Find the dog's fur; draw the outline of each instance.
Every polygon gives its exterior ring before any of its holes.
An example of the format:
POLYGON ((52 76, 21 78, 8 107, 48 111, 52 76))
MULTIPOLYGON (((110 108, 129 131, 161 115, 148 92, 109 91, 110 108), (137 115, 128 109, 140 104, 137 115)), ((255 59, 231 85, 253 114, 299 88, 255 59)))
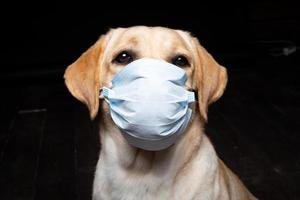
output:
POLYGON ((193 37, 187 32, 160 27, 152 27, 139 26, 135 27, 111 29, 106 35, 102 35, 99 40, 82 55, 79 59, 68 67, 64 77, 68 88, 75 97, 87 105, 92 119, 96 116, 99 109, 100 127, 101 151, 95 174, 93 194, 93 200, 121 199, 126 200, 134 199, 141 200, 155 199, 186 200, 194 199, 201 200, 226 199, 237 200, 256 199, 246 188, 235 174, 230 171, 218 157, 211 143, 203 131, 207 116, 207 108, 209 104, 215 101, 223 94, 227 81, 227 74, 226 69, 218 64, 213 58, 200 44, 197 39, 193 37), (193 114, 188 127, 182 137, 173 145, 165 150, 154 152, 142 150, 129 145, 111 119, 108 104, 99 98, 99 92, 102 86, 111 87, 111 79, 124 67, 112 62, 117 54, 124 50, 130 50, 137 55, 137 59, 146 57, 165 60, 169 62, 172 57, 179 54, 185 55, 189 59, 190 66, 184 68, 188 77, 186 84, 186 89, 193 89, 198 91, 198 103, 192 104, 193 114))

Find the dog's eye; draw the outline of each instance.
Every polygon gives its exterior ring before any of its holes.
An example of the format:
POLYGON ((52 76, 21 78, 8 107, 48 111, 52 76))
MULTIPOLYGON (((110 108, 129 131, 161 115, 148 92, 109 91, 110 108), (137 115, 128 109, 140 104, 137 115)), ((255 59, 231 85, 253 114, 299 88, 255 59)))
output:
POLYGON ((189 64, 188 60, 185 56, 181 55, 177 56, 172 59, 172 64, 173 64, 179 67, 187 67, 189 64))
POLYGON ((121 65, 126 65, 133 61, 133 56, 130 52, 126 51, 123 51, 117 55, 113 61, 118 64, 121 65))

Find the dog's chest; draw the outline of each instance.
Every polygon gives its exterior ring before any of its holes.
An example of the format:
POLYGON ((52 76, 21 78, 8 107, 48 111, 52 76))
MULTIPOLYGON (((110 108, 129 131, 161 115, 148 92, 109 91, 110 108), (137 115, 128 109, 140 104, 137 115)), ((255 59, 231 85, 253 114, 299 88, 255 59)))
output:
POLYGON ((107 197, 107 199, 122 199, 126 200, 133 199, 171 199, 172 190, 171 192, 171 184, 168 177, 163 178, 157 174, 143 174, 145 175, 137 174, 132 174, 122 170, 123 169, 111 169, 108 171, 104 170, 100 172, 97 177, 97 173, 94 181, 99 183, 98 187, 93 189, 99 190, 99 194, 104 197, 107 197))
POLYGON ((150 174, 144 175, 128 174, 124 176, 120 176, 123 178, 112 180, 112 185, 116 194, 115 199, 118 199, 119 195, 121 195, 123 200, 124 199, 170 199, 168 194, 171 194, 170 187, 171 184, 168 182, 168 178, 162 180, 161 177, 157 177, 154 175, 150 174))
POLYGON ((133 178, 129 178, 125 180, 115 183, 113 187, 119 188, 119 191, 115 190, 114 199, 118 199, 121 195, 123 199, 154 199, 170 199, 170 190, 169 192, 170 187, 167 187, 167 183, 160 183, 153 180, 155 179, 145 177, 144 179, 142 178, 137 179, 133 178))

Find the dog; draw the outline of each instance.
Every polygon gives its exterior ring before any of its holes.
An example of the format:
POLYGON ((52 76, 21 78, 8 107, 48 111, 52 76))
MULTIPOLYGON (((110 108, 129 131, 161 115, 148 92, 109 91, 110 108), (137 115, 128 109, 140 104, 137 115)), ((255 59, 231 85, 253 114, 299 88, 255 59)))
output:
POLYGON ((93 189, 93 200, 120 200, 151 200, 155 199, 172 200, 189 200, 193 199, 202 200, 252 200, 256 199, 248 190, 239 179, 218 157, 210 141, 204 132, 204 126, 208 118, 207 114, 208 106, 220 98, 224 92, 227 82, 227 71, 223 66, 219 65, 200 43, 197 38, 193 37, 189 32, 162 27, 134 26, 136 27, 110 29, 105 35, 100 36, 97 42, 93 45, 66 69, 64 76, 66 85, 73 96, 88 106, 91 120, 99 113, 101 150, 95 173, 93 189), (112 87, 111 79, 127 64, 139 58, 151 58, 163 60, 174 64, 183 69, 188 78, 185 84, 185 89, 198 91, 198 101, 190 105, 193 113, 188 126, 183 135, 172 146, 160 151, 147 151, 130 145, 122 135, 120 130, 112 120, 108 104, 101 96, 100 90, 103 86, 112 87), (116 58, 119 62, 114 62, 116 58))

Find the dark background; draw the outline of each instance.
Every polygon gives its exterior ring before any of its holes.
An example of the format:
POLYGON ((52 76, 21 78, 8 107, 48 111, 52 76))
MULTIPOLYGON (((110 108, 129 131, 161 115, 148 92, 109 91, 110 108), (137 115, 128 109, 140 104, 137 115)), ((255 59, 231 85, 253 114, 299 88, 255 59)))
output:
POLYGON ((2 76, 24 76, 37 73, 55 73, 59 72, 72 62, 85 50, 110 28, 117 27, 124 27, 136 25, 163 26, 191 31, 213 55, 221 62, 227 62, 236 61, 236 59, 247 58, 255 59, 257 53, 267 53, 269 47, 273 48, 286 46, 286 43, 267 44, 263 42, 286 40, 299 45, 300 26, 299 21, 300 15, 296 1, 279 1, 263 0, 258 2, 252 1, 235 2, 231 1, 213 1, 209 3, 175 3, 163 5, 157 2, 149 2, 139 6, 133 2, 116 3, 107 1, 106 4, 76 3, 65 4, 56 2, 35 4, 30 5, 26 3, 21 4, 16 2, 3 7, 2 20, 1 31, 4 35, 2 43, 2 76))
POLYGON ((160 2, 134 2, 126 1, 120 2, 110 1, 93 4, 89 2, 73 3, 51 2, 42 2, 34 4, 14 2, 1 6, 1 38, 0 87, 1 91, 0 112, 0 199, 6 200, 25 199, 79 199, 91 199, 93 175, 100 150, 97 121, 100 116, 93 122, 90 121, 86 107, 72 97, 64 86, 63 77, 64 70, 103 34, 110 28, 138 25, 163 26, 190 31, 215 58, 221 64, 227 67, 229 78, 228 86, 223 97, 209 108, 209 121, 206 127, 206 133, 212 141, 220 158, 237 174, 246 185, 259 199, 286 200, 300 200, 299 186, 300 182, 300 125, 298 121, 300 110, 299 50, 300 34, 300 12, 296 1, 280 1, 262 0, 260 1, 217 1, 193 3, 189 2, 169 2, 164 5, 160 2))

